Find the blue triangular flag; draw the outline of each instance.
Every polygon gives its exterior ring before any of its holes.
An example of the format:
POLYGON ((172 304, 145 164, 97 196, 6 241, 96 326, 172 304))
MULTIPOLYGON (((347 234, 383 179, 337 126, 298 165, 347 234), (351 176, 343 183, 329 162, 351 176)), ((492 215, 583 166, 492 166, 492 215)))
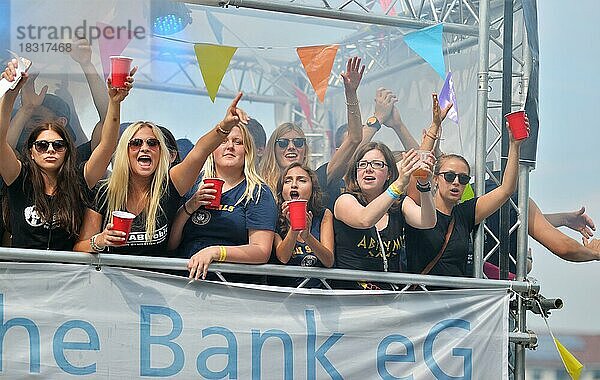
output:
POLYGON ((442 79, 445 78, 446 71, 442 47, 442 41, 443 24, 439 24, 406 34, 404 38, 405 43, 416 53, 432 66, 435 71, 439 74, 442 79))
POLYGON ((218 43, 223 45, 223 25, 212 13, 207 11, 206 14, 208 22, 218 43))
POLYGON ((456 95, 455 93, 452 75, 450 71, 447 74, 445 82, 439 94, 439 104, 440 108, 444 109, 448 104, 452 103, 453 105, 451 109, 447 112, 447 118, 452 121, 456 124, 458 124, 458 116, 456 95))

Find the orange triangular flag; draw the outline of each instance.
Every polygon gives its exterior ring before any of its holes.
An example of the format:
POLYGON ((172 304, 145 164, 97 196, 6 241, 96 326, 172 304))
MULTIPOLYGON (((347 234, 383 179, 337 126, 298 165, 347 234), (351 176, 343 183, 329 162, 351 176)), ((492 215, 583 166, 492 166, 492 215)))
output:
POLYGON ((328 84, 329 78, 338 48, 338 45, 322 45, 320 46, 315 46, 301 47, 297 48, 297 53, 305 69, 305 71, 321 103, 323 103, 328 84))
POLYGON ((206 88, 209 95, 213 103, 215 99, 222 80, 229 65, 231 59, 238 48, 234 47, 199 43, 194 46, 197 59, 206 88))

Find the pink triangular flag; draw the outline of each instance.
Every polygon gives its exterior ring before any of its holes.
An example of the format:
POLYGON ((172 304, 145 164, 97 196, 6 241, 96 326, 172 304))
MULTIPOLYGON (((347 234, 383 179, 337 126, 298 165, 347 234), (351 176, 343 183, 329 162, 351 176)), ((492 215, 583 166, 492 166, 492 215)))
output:
MULTIPOLYGON (((392 0, 379 0, 380 2, 381 7, 385 13, 387 10, 392 2, 392 0)), ((394 7, 393 6, 388 14, 388 15, 392 16, 396 16, 397 14, 394 7)))
MULTIPOLYGON (((121 55, 131 40, 131 30, 127 33, 113 34, 113 38, 106 38, 103 32, 98 40, 101 62, 105 80, 110 74, 111 69, 110 64, 110 56, 121 55)), ((104 23, 98 22, 95 24, 99 29, 104 31, 111 30, 116 30, 116 28, 104 23)))

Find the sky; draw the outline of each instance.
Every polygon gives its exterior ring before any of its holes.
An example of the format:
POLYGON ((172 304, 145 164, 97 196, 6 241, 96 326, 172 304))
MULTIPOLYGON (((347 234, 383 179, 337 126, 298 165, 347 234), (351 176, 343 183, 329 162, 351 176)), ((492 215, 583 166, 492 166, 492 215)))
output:
MULTIPOLYGON (((594 234, 600 237, 600 177, 597 173, 600 162, 598 147, 600 139, 600 125, 597 115, 598 110, 597 93, 600 83, 597 61, 600 57, 600 31, 596 23, 596 16, 600 10, 600 2, 593 0, 570 2, 555 0, 540 0, 538 4, 538 21, 540 49, 540 127, 537 168, 530 174, 530 195, 538 204, 543 212, 557 212, 577 209, 586 205, 586 212, 595 220, 599 230, 594 234)), ((600 263, 568 263, 558 258, 530 239, 534 260, 532 275, 541 285, 541 293, 548 298, 560 297, 564 302, 564 309, 553 311, 549 323, 554 330, 600 334, 600 303, 594 293, 600 286, 600 263)), ((546 328, 539 317, 535 316, 529 319, 529 326, 540 332, 546 328)), ((580 241, 580 234, 567 232, 571 236, 580 241)))

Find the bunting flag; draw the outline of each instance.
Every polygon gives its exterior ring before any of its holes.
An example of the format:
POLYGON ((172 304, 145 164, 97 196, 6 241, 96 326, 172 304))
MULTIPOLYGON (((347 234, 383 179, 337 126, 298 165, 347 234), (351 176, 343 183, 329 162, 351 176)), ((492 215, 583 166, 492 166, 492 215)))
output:
MULTIPOLYGON (((110 56, 114 56, 121 55, 131 40, 131 31, 125 35, 117 34, 119 35, 113 35, 114 38, 106 38, 102 32, 98 40, 99 51, 105 80, 107 79, 110 74, 111 69, 110 56)), ((103 31, 109 30, 110 25, 105 23, 97 22, 96 27, 103 31)), ((117 30, 113 26, 112 29, 117 30)))
POLYGON ((237 49, 236 47, 225 46, 199 43, 194 45, 194 49, 201 72, 207 91, 212 102, 214 103, 217 93, 223 78, 231 60, 237 49))
POLYGON ((452 73, 449 71, 447 74, 445 82, 439 94, 439 104, 441 109, 444 109, 448 104, 452 103, 453 105, 451 109, 448 112, 446 117, 452 121, 456 124, 458 124, 458 116, 456 96, 453 82, 452 73))
POLYGON ((445 78, 446 73, 442 45, 442 40, 443 24, 439 23, 439 24, 416 31, 405 35, 404 40, 411 50, 412 50, 420 56, 433 67, 434 70, 439 74, 441 78, 445 78))
POLYGON ((223 44, 223 25, 211 12, 207 11, 206 14, 208 22, 213 33, 216 39, 219 44, 223 44))
MULTIPOLYGON (((379 0, 381 7, 384 12, 387 11, 387 10, 392 2, 392 0, 379 0)), ((394 7, 393 6, 388 14, 388 15, 392 16, 396 16, 397 14, 394 7)))
POLYGON ((570 376, 574 380, 578 380, 584 366, 577 358, 573 355, 553 336, 553 339, 559 354, 562 360, 566 370, 570 376))
POLYGON ((311 115, 311 110, 310 103, 308 97, 304 92, 294 85, 293 87, 300 106, 304 114, 308 124, 311 129, 313 128, 312 120, 311 115))
POLYGON ((310 82, 314 89, 320 102, 323 103, 328 84, 329 78, 338 49, 338 45, 321 45, 319 46, 298 47, 296 50, 299 57, 303 65, 310 82))
POLYGON ((475 197, 475 195, 472 187, 470 183, 468 183, 465 187, 465 188, 461 197, 461 202, 464 202, 471 199, 475 197))

